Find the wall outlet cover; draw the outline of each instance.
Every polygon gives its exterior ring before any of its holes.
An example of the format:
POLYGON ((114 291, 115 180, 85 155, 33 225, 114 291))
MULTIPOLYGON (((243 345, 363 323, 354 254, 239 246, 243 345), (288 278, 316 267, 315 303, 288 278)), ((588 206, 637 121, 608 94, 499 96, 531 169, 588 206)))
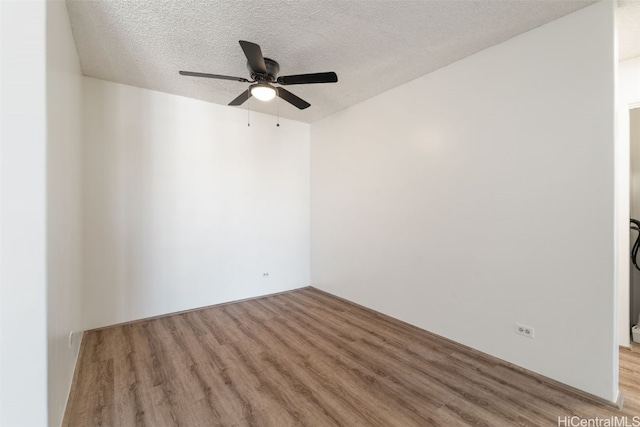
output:
POLYGON ((524 325, 515 323, 515 332, 520 335, 533 339, 534 337, 534 328, 524 325))

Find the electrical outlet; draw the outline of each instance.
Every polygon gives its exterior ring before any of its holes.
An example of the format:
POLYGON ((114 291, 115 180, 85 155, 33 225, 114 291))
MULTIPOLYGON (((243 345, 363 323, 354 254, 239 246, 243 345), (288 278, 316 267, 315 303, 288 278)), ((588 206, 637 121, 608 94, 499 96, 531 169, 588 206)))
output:
POLYGON ((68 339, 68 346, 70 349, 73 345, 74 332, 72 330, 69 334, 68 339))
POLYGON ((515 332, 520 335, 533 339, 534 337, 534 328, 527 326, 519 324, 515 324, 515 332))
POLYGON ((269 273, 268 272, 264 272, 266 273, 263 273, 263 277, 265 278, 269 277, 269 273))

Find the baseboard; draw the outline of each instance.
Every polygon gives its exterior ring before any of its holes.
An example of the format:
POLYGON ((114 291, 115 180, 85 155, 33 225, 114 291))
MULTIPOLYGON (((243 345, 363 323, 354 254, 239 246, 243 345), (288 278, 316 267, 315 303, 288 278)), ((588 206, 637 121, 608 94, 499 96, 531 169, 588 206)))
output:
POLYGON ((326 291, 312 286, 305 286, 299 288, 268 294, 236 300, 169 313, 120 323, 93 329, 89 331, 97 331, 119 326, 132 324, 174 315, 196 311, 212 307, 217 307, 278 295, 285 294, 309 288, 341 300, 352 305, 371 312, 392 322, 405 326, 417 329, 464 351, 474 353, 497 364, 500 364, 506 368, 511 369, 532 377, 540 382, 575 395, 594 404, 605 405, 619 409, 621 409, 623 404, 623 393, 619 391, 618 396, 615 402, 597 396, 556 380, 542 375, 471 347, 465 345, 388 315, 326 291))
POLYGON ((114 327, 134 324, 147 321, 170 316, 182 314, 204 309, 232 304, 242 302, 288 293, 303 289, 310 288, 310 286, 304 286, 302 287, 296 288, 278 292, 235 300, 204 306, 197 307, 189 309, 152 316, 123 322, 104 326, 88 330, 86 332, 98 331, 114 327))
POLYGON ((621 410, 623 408, 624 400, 624 394, 622 391, 618 390, 618 398, 616 399, 615 406, 619 409, 621 410))
POLYGON ((74 384, 76 380, 76 372, 78 365, 79 357, 81 353, 81 349, 83 345, 84 331, 80 331, 79 334, 77 349, 74 356, 73 371, 69 385, 66 395, 66 398, 61 422, 61 426, 65 426, 65 421, 67 409, 71 398, 71 392, 73 389, 74 384))
POLYGON ((575 395, 594 404, 605 405, 619 409, 622 409, 623 399, 623 393, 618 391, 618 399, 614 402, 592 394, 556 380, 529 370, 489 354, 434 333, 409 323, 349 300, 313 286, 308 286, 310 288, 358 307, 390 320, 399 324, 415 328, 462 350, 467 352, 471 352, 502 366, 517 371, 534 378, 538 381, 545 384, 575 395))

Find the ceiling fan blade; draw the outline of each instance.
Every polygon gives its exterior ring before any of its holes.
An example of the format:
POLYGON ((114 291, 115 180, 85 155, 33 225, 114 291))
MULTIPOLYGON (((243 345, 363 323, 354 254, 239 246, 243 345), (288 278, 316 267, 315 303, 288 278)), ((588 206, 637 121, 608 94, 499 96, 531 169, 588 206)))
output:
POLYGON ((333 72, 324 72, 322 73, 302 74, 298 75, 282 76, 277 78, 277 83, 284 85, 306 84, 321 83, 334 83, 338 81, 337 73, 333 72))
POLYGON ((228 105, 233 106, 237 106, 241 105, 248 100, 251 95, 249 89, 247 89, 247 90, 243 92, 237 97, 228 104, 228 105))
POLYGON ((296 107, 302 110, 308 108, 310 104, 292 93, 283 88, 276 88, 278 96, 284 100, 290 103, 296 107))
POLYGON ((251 69, 256 73, 266 74, 267 72, 266 66, 262 52, 260 46, 254 43, 246 41, 240 40, 239 42, 246 56, 251 69))
POLYGON ((241 82, 249 82, 249 80, 245 78, 213 74, 202 73, 196 72, 183 71, 179 71, 180 75, 188 76, 201 77, 212 78, 216 79, 231 80, 241 82))

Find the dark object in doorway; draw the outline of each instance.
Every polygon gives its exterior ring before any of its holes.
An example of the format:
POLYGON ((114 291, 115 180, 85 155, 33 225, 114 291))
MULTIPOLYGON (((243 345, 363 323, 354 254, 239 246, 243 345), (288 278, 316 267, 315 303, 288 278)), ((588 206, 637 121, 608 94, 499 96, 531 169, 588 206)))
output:
POLYGON ((630 219, 631 225, 631 230, 635 230, 639 232, 639 233, 632 247, 631 254, 631 258, 632 262, 636 269, 640 271, 640 267, 638 265, 637 258, 638 252, 640 248, 640 221, 632 218, 630 219))

